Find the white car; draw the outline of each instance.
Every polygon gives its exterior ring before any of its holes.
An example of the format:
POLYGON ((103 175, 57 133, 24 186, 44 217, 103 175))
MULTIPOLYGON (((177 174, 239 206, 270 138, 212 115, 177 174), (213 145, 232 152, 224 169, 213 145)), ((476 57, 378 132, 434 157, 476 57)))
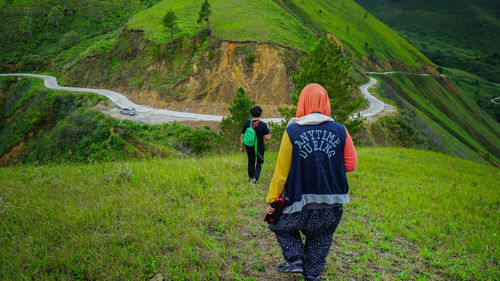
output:
POLYGON ((122 114, 131 116, 136 114, 136 112, 135 108, 131 107, 127 107, 120 110, 121 115, 122 114))

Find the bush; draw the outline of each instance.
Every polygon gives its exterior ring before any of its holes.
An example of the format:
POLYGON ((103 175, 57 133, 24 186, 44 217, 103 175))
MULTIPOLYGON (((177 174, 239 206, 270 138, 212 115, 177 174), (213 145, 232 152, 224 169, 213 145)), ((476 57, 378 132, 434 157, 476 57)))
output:
POLYGON ((59 41, 60 44, 63 49, 68 49, 77 43, 78 43, 80 39, 80 35, 75 31, 69 31, 62 36, 59 41))

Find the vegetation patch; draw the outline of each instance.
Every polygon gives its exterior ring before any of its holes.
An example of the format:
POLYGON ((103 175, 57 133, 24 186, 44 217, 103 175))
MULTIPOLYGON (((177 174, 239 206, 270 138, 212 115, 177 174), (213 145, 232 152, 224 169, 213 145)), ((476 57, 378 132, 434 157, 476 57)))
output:
POLYGON ((67 59, 74 57, 87 48, 93 46, 97 48, 96 44, 104 44, 109 38, 105 34, 114 31, 125 24, 129 17, 145 7, 141 1, 90 1, 84 2, 72 0, 60 2, 54 5, 54 1, 44 0, 40 1, 7 1, 2 10, 2 20, 0 24, 0 33, 3 37, 0 41, 0 72, 15 71, 34 71, 47 70, 53 60, 64 52, 67 59), (72 51, 67 51, 75 47, 72 51))
POLYGON ((491 100, 500 96, 500 87, 498 83, 493 83, 473 74, 456 69, 442 68, 442 73, 448 76, 465 95, 481 107, 487 114, 498 122, 500 121, 500 105, 492 102, 491 100))
POLYGON ((429 137, 424 134, 410 119, 410 118, 403 114, 398 114, 394 116, 385 116, 378 119, 374 122, 363 124, 363 126, 354 139, 355 143, 363 146, 382 147, 392 146, 412 148, 435 151, 439 150, 429 137))

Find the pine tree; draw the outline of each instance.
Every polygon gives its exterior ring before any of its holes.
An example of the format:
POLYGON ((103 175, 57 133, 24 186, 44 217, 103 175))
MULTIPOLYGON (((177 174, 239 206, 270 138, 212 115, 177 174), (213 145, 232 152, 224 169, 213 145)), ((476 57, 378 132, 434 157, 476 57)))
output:
POLYGON ((251 119, 250 110, 255 104, 255 101, 249 99, 245 92, 243 88, 239 88, 236 92, 233 101, 229 103, 229 109, 230 115, 222 120, 221 125, 221 130, 226 137, 231 140, 235 140, 245 121, 251 119))
MULTIPOLYGON (((331 106, 331 117, 338 122, 344 124, 351 134, 355 134, 360 128, 362 119, 350 117, 353 113, 360 105, 364 100, 361 98, 354 98, 350 95, 356 86, 354 81, 350 78, 349 71, 351 64, 351 59, 347 57, 343 56, 341 48, 334 40, 326 38, 320 38, 309 56, 299 59, 300 70, 299 73, 292 73, 292 80, 296 91, 291 94, 291 98, 292 104, 296 106, 301 92, 304 87, 311 83, 317 83, 323 86, 329 95, 331 106)), ((296 107, 279 109, 283 116, 288 119, 294 116, 296 111, 296 107)))
POLYGON ((178 19, 173 10, 168 10, 162 21, 163 25, 170 33, 171 49, 173 54, 173 34, 177 23, 177 19, 178 19))
POLYGON ((211 15, 210 5, 208 2, 208 0, 205 0, 203 4, 199 13, 199 17, 197 21, 198 24, 202 22, 202 21, 206 21, 207 23, 207 29, 210 34, 209 16, 211 15))

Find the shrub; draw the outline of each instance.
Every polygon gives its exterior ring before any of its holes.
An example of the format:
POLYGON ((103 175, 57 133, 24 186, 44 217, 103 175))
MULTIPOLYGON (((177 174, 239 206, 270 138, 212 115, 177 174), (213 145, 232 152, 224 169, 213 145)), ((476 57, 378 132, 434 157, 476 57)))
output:
POLYGON ((62 48, 64 49, 68 49, 74 45, 80 40, 80 36, 77 32, 73 30, 66 33, 60 38, 59 42, 62 48))

